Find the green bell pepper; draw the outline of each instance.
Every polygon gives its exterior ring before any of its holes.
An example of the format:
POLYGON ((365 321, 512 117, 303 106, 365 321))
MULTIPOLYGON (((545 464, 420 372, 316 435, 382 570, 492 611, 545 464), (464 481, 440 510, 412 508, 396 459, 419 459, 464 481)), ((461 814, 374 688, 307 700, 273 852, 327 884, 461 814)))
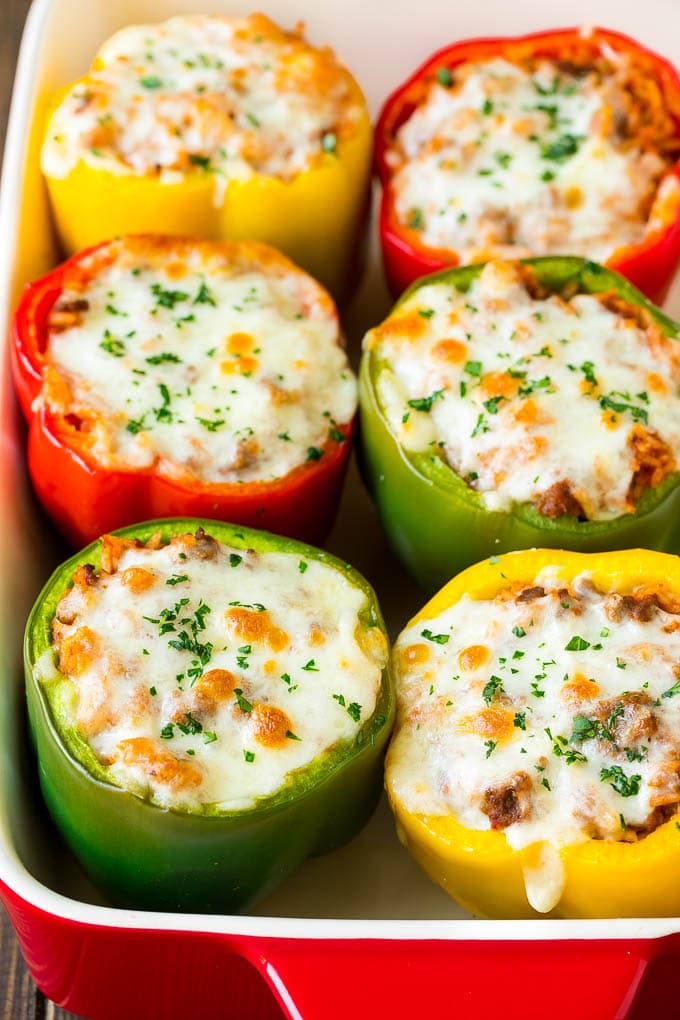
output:
MULTIPOLYGON (((51 630, 57 606, 79 566, 89 564, 101 570, 101 539, 66 561, 50 578, 32 610, 25 634, 25 661, 30 732, 37 754, 42 792, 54 820, 87 875, 112 903, 135 908, 229 913, 244 908, 274 888, 309 856, 333 850, 357 834, 372 812, 382 789, 382 761, 394 714, 394 696, 389 664, 384 667, 374 712, 363 720, 353 739, 339 741, 304 766, 286 775, 282 786, 243 809, 227 811, 209 803, 195 810, 159 807, 152 799, 120 787, 80 732, 70 706, 75 702, 73 681, 58 671, 51 630), (46 658, 55 667, 45 669, 46 658)), ((361 575, 334 556, 299 542, 247 528, 196 519, 172 519, 131 526, 113 533, 121 538, 145 541, 158 532, 163 543, 203 526, 207 534, 234 548, 266 553, 283 552, 328 565, 366 595, 358 622, 381 631, 387 651, 387 638, 375 593, 361 575)), ((238 592, 237 573, 228 572, 224 590, 234 598, 238 592)))
MULTIPOLYGON (((377 388, 381 373, 390 370, 378 346, 364 347, 359 380, 361 421, 359 459, 363 478, 378 507, 381 522, 393 550, 424 589, 433 592, 466 567, 490 555, 523 548, 548 547, 592 552, 623 548, 643 547, 672 552, 680 552, 680 472, 672 471, 655 488, 647 487, 639 498, 635 511, 613 519, 583 521, 572 516, 546 517, 528 503, 516 504, 509 510, 487 510, 482 495, 471 488, 436 453, 405 451, 391 428, 377 388)), ((552 256, 521 260, 533 268, 538 283, 554 292, 601 293, 611 291, 632 305, 644 307, 667 337, 680 338, 680 326, 660 311, 622 276, 591 261, 571 256, 552 256)), ((436 284, 466 292, 483 269, 483 264, 448 269, 420 279, 403 293, 390 317, 424 286, 436 284)))

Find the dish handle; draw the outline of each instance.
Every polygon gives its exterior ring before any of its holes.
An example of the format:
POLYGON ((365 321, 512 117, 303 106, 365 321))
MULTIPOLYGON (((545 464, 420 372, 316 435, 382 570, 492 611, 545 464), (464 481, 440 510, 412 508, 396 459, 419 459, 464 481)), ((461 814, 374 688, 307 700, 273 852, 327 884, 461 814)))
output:
POLYGON ((388 1017, 392 1020, 409 1020, 422 1015, 472 1017, 483 1020, 544 1020, 556 1010, 577 1011, 582 1020, 623 1020, 628 1016, 648 965, 657 954, 659 943, 652 940, 549 940, 540 941, 434 940, 336 940, 254 939, 241 949, 267 982, 290 1020, 339 1020, 388 1017))

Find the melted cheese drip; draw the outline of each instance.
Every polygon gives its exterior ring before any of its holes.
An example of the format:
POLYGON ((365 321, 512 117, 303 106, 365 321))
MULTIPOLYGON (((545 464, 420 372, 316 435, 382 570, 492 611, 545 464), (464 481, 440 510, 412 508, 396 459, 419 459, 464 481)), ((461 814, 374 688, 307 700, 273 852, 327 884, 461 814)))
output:
MULTIPOLYGON (((70 386, 69 414, 80 414, 89 425, 93 454, 101 464, 144 468, 155 464, 162 474, 188 474, 213 482, 243 482, 276 479, 309 460, 318 458, 327 439, 341 437, 334 425, 350 422, 356 408, 356 382, 340 343, 339 325, 332 303, 316 283, 290 265, 288 272, 232 265, 199 244, 175 250, 171 242, 154 257, 145 257, 144 247, 132 239, 108 246, 113 259, 85 286, 63 292, 59 305, 85 300, 88 306, 71 328, 51 334, 46 357, 70 386)), ((63 400, 62 388, 42 396, 49 403, 63 400)))
POLYGON ((51 117, 42 153, 42 169, 49 177, 65 177, 78 162, 115 173, 160 174, 163 181, 172 181, 187 170, 201 169, 214 173, 216 189, 223 188, 225 180, 250 178, 255 172, 289 179, 335 147, 337 139, 351 133, 364 113, 361 98, 329 48, 313 49, 296 32, 284 32, 262 14, 239 20, 220 16, 178 17, 157 25, 130 26, 117 33, 104 45, 90 74, 70 88, 51 117))
POLYGON ((397 131, 397 145, 387 156, 396 169, 393 181, 397 214, 402 224, 418 229, 421 241, 429 247, 457 250, 462 264, 495 254, 509 257, 568 252, 604 261, 620 246, 639 243, 644 236, 652 195, 667 165, 655 153, 615 144, 608 136, 613 108, 618 109, 616 84, 590 74, 579 78, 543 60, 533 73, 502 59, 455 68, 456 89, 433 84, 425 100, 397 131))
POLYGON ((410 812, 438 816, 451 814, 468 829, 490 829, 490 815, 484 812, 485 794, 521 772, 529 776, 528 814, 500 829, 514 849, 530 847, 525 874, 527 893, 534 908, 547 913, 560 898, 564 877, 558 849, 592 837, 613 840, 634 838, 635 827, 644 828, 658 804, 671 804, 680 799, 675 767, 680 743, 680 632, 678 617, 654 607, 647 623, 617 609, 617 597, 596 592, 586 573, 576 578, 568 595, 547 570, 535 580, 547 593, 522 602, 510 597, 476 601, 466 596, 435 618, 423 620, 401 632, 394 649, 399 719, 388 768, 388 785, 394 795, 410 812), (653 712, 659 728, 649 725, 635 736, 618 701, 633 691, 644 701, 644 713, 653 712), (601 717, 606 730, 585 726, 601 717), (671 765, 671 773, 664 779, 664 765, 671 765))
MULTIPOLYGON (((219 544, 214 558, 195 556, 190 545, 177 540, 161 549, 138 548, 124 551, 115 574, 102 573, 95 586, 75 586, 60 603, 57 622, 59 665, 71 673, 75 693, 70 712, 101 763, 108 764, 113 781, 162 805, 198 809, 206 805, 232 811, 250 806, 257 798, 275 793, 293 773, 343 741, 350 741, 374 711, 386 655, 386 641, 377 628, 368 629, 357 615, 366 608, 366 595, 330 566, 289 553, 256 553, 219 544), (141 741, 152 751, 147 756, 123 753, 141 741), (269 736, 262 722, 268 712, 279 731, 269 736)), ((55 678, 51 655, 42 665, 43 681, 55 678)))
POLYGON ((443 457, 450 467, 482 495, 488 509, 506 510, 516 503, 532 501, 558 482, 567 478, 588 519, 611 519, 631 509, 628 495, 637 461, 630 437, 635 426, 657 433, 677 458, 680 452, 680 420, 677 395, 680 387, 680 344, 661 335, 657 327, 643 328, 608 309, 594 296, 579 294, 567 303, 556 297, 532 299, 511 263, 488 263, 466 294, 442 283, 419 288, 387 321, 368 334, 364 343, 389 363, 378 375, 378 394, 392 431, 407 451, 443 457), (612 404, 624 409, 613 413, 612 404))

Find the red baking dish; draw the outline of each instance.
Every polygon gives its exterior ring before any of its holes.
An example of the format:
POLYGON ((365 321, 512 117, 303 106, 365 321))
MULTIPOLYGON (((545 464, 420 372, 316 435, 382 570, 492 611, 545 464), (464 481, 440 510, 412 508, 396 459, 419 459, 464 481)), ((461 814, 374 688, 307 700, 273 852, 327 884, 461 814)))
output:
MULTIPOLYGON (((511 1020, 541 1020, 559 1008, 587 1020, 644 1020, 662 1009, 671 1017, 677 1012, 674 974, 680 961, 680 918, 577 921, 485 921, 473 919, 424 876, 399 844, 385 803, 355 841, 329 856, 314 859, 247 917, 158 913, 115 909, 102 902, 62 845, 42 806, 26 730, 20 640, 28 610, 44 580, 66 551, 31 497, 24 464, 25 434, 11 389, 8 357, 3 358, 0 394, 0 640, 4 655, 0 707, 0 893, 14 925, 30 971, 44 993, 64 1008, 95 1020, 184 1020, 188 1015, 269 1020, 283 1016, 308 1020, 385 1017, 400 1020, 423 1014, 511 1020)), ((17 75, 0 201, 0 312, 7 327, 23 285, 58 263, 38 161, 41 128, 50 94, 85 70, 99 44, 120 26, 198 10, 244 13, 235 0, 91 0, 36 0, 28 18, 17 75)), ((265 12, 287 26, 303 18, 313 42, 330 42, 363 84, 373 112, 403 76, 403 69, 415 66, 446 39, 532 31, 569 22, 594 20, 630 34, 671 59, 680 60, 680 9, 668 0, 623 8, 616 0, 574 0, 566 11, 557 0, 547 0, 538 13, 528 0, 507 5, 497 0, 466 8, 440 0, 424 0, 420 5, 316 3, 312 0, 266 0, 265 12)), ((377 589, 392 632, 396 634, 423 599, 387 551, 374 510, 352 472, 329 548, 357 566, 377 589)), ((389 302, 375 250, 362 289, 344 321, 355 357, 363 330, 383 317, 389 302)), ((680 291, 668 303, 678 317, 680 291)))

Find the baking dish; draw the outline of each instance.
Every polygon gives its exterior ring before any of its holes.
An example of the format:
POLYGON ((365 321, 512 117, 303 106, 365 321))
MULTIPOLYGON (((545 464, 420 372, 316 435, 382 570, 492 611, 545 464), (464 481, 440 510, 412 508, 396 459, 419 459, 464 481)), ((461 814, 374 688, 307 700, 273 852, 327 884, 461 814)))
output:
MULTIPOLYGON (((27 742, 20 662, 21 635, 28 608, 49 571, 65 552, 31 498, 24 468, 24 436, 10 386, 5 351, 0 392, 0 642, 4 652, 0 712, 0 893, 14 924, 31 973, 45 994, 67 1009, 96 1020, 200 1016, 273 1020, 281 1015, 306 1020, 382 1017, 405 1018, 428 1011, 487 1020, 501 1013, 508 1020, 542 1020, 560 1003, 587 1020, 642 1020, 661 1008, 674 1015, 674 980, 680 948, 680 919, 488 922, 471 919, 423 876, 399 845, 384 804, 356 841, 330 857, 316 859, 248 916, 179 915, 117 910, 102 903, 63 849, 42 808, 27 742)), ((235 0, 92 0, 37 0, 30 14, 22 46, 7 146, 0 211, 0 313, 6 325, 23 283, 50 268, 57 259, 37 157, 42 116, 52 91, 84 70, 98 44, 122 24, 200 10, 243 11, 235 0)), ((673 0, 657 0, 624 9, 618 0, 574 0, 565 11, 557 0, 547 0, 537 17, 529 0, 518 0, 510 7, 496 0, 468 9, 439 0, 425 0, 418 6, 348 0, 343 6, 306 0, 269 0, 260 6, 287 25, 303 17, 313 41, 331 41, 366 89, 373 112, 407 67, 421 60, 445 37, 524 31, 592 19, 630 34, 680 62, 680 10, 673 0)), ((373 509, 353 472, 329 547, 356 565, 378 589, 386 617, 395 633, 423 599, 386 550, 373 509)), ((355 355, 363 330, 383 317, 389 304, 375 255, 360 294, 345 318, 355 355)), ((678 315, 679 289, 666 306, 678 315)))

